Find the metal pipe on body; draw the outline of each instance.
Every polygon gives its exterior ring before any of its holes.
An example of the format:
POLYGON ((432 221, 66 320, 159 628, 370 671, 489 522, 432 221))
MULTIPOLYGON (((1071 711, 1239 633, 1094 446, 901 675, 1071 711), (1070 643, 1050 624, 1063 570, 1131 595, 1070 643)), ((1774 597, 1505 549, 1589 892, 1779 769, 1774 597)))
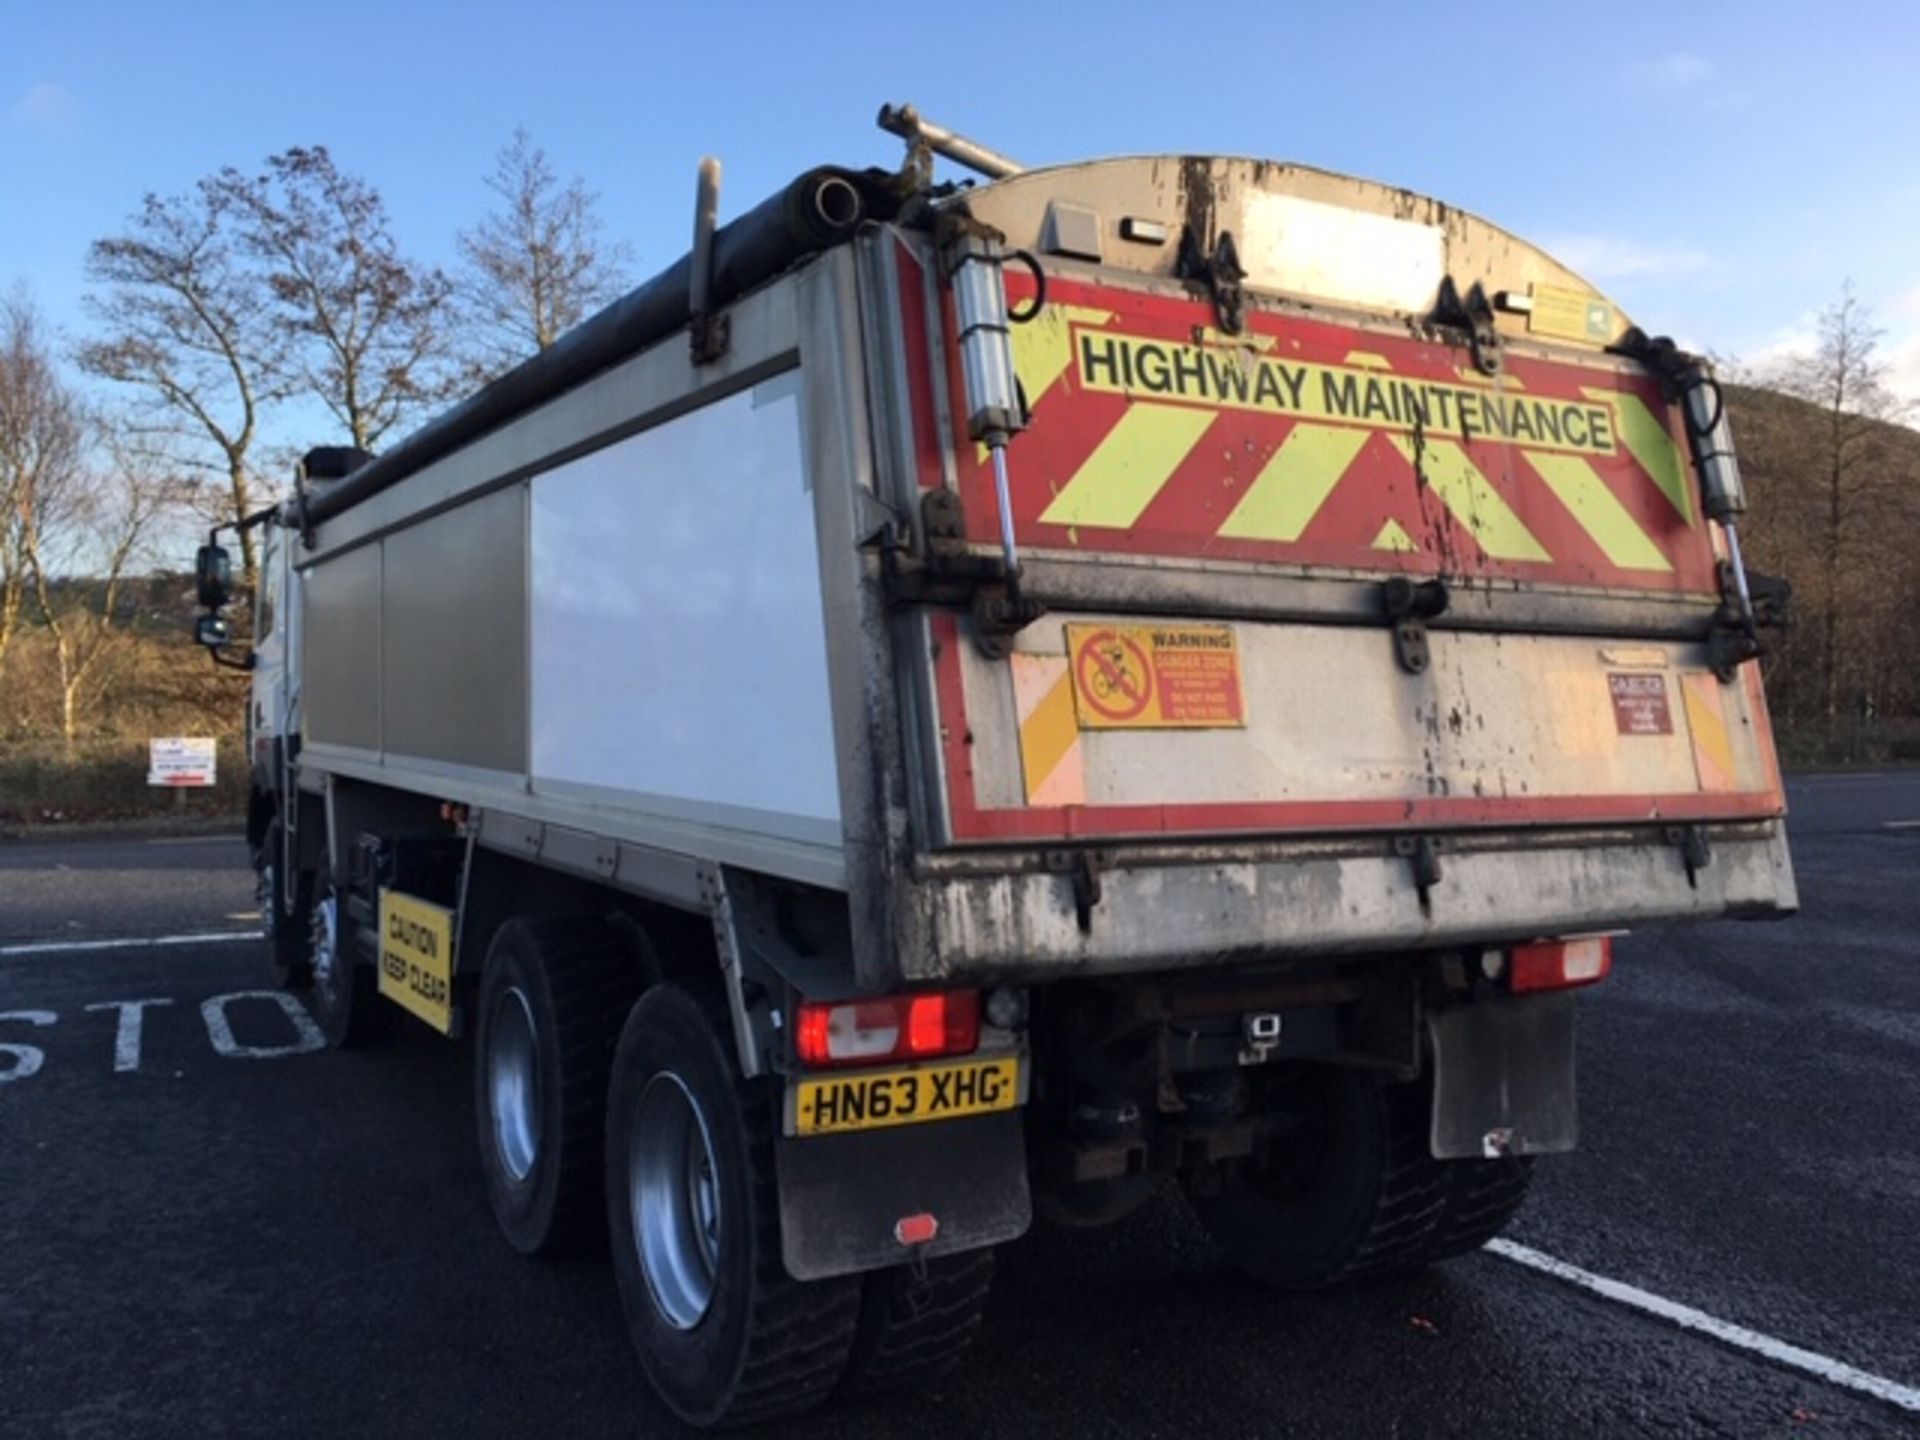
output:
MULTIPOLYGON (((308 495, 305 520, 319 524, 686 325, 692 314, 694 259, 689 253, 500 378, 407 436, 393 448, 330 487, 308 495)), ((713 232, 707 273, 709 306, 722 306, 780 274, 797 262, 850 237, 868 217, 888 218, 898 203, 883 172, 823 167, 807 172, 744 215, 713 232)))

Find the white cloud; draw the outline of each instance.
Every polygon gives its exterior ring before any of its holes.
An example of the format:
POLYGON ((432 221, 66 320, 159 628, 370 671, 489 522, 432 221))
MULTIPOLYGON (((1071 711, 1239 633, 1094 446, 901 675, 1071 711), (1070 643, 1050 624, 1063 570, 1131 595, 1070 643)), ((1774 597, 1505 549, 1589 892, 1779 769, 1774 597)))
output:
POLYGON ((1916 330, 1887 345, 1885 353, 1888 389, 1909 404, 1920 407, 1920 330, 1916 330))
POLYGON ((1667 53, 1639 63, 1634 68, 1634 77, 1645 87, 1669 92, 1696 89, 1714 77, 1715 71, 1712 63, 1695 54, 1682 51, 1667 53))
POLYGON ((79 106, 73 95, 61 85, 51 82, 40 82, 30 87, 15 100, 8 112, 10 122, 19 129, 56 130, 68 126, 78 116, 79 106))
POLYGON ((1710 258, 1705 251, 1681 247, 1662 248, 1600 235, 1566 234, 1548 240, 1545 249, 1577 274, 1591 280, 1634 278, 1661 279, 1697 272, 1708 266, 1710 258))
POLYGON ((1896 318, 1920 321, 1920 285, 1916 285, 1910 289, 1894 297, 1889 306, 1890 313, 1896 318))
POLYGON ((1774 338, 1751 350, 1741 353, 1739 361, 1742 368, 1762 377, 1773 375, 1783 368, 1812 357, 1817 347, 1817 337, 1810 324, 1805 327, 1777 332, 1774 338))

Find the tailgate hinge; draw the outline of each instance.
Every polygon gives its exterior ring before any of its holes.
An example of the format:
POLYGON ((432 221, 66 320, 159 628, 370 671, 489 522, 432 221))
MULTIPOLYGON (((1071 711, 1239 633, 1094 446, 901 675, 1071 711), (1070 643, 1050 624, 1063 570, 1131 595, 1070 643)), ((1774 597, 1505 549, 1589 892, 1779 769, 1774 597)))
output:
POLYGON ((1396 658, 1402 669, 1413 675, 1423 674, 1431 665, 1425 622, 1447 612, 1451 596, 1445 582, 1436 579, 1416 583, 1405 577, 1396 576, 1385 581, 1382 587, 1382 604, 1393 628, 1396 658))
POLYGON ((1747 572, 1749 603, 1742 605, 1738 591, 1739 579, 1731 560, 1719 560, 1717 569, 1722 601, 1712 620, 1708 638, 1710 666, 1722 683, 1734 683, 1740 664, 1763 657, 1768 651, 1758 632, 1762 629, 1787 629, 1791 623, 1789 608, 1792 587, 1788 580, 1747 572))
POLYGON ((1045 605, 1026 596, 1012 583, 1002 555, 979 551, 968 544, 961 499, 953 490, 930 490, 921 501, 921 529, 925 539, 923 554, 906 553, 893 546, 883 550, 886 589, 895 603, 966 605, 971 613, 974 642, 987 659, 1001 659, 1011 652, 1013 637, 1046 613, 1045 605))
POLYGON ((1427 835, 1402 835, 1393 837, 1392 846, 1394 855, 1409 860, 1422 912, 1430 911, 1430 891, 1442 881, 1441 853, 1446 846, 1443 837, 1427 835))
POLYGON ((1435 324, 1466 331, 1474 364, 1481 373, 1490 376, 1498 375, 1502 369, 1501 339, 1496 327, 1493 307, 1481 283, 1475 280, 1463 300, 1452 278, 1449 274, 1442 280, 1436 305, 1429 318, 1435 324))

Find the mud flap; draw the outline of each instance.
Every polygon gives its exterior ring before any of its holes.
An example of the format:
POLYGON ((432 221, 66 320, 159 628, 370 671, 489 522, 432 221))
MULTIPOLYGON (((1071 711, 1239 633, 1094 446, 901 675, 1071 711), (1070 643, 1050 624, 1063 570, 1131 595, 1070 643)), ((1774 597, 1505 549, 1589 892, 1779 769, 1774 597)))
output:
POLYGON ((1574 995, 1484 999, 1428 1015, 1434 1071, 1431 1149, 1435 1158, 1443 1160, 1566 1152, 1577 1143, 1577 1111, 1575 1086, 1574 995))
POLYGON ((778 1138, 775 1142, 785 1269, 796 1279, 811 1280, 896 1265, 921 1255, 930 1258, 1016 1239, 1030 1227, 1032 1213, 1020 1112, 1011 1112, 841 1135, 778 1138), (894 1229, 902 1219, 932 1215, 938 1227, 931 1241, 903 1246, 894 1229))

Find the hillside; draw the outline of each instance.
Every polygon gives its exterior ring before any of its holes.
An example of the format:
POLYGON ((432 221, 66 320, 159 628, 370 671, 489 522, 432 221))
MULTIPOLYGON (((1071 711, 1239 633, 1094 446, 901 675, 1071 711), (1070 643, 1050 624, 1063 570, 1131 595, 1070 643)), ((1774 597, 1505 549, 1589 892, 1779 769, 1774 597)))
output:
POLYGON ((1729 386, 1730 414, 1753 509, 1742 531, 1749 568, 1788 579, 1794 587, 1791 630, 1773 636, 1764 674, 1782 743, 1799 759, 1920 758, 1920 640, 1914 628, 1914 607, 1920 600, 1920 431, 1832 412, 1776 391, 1729 386))

